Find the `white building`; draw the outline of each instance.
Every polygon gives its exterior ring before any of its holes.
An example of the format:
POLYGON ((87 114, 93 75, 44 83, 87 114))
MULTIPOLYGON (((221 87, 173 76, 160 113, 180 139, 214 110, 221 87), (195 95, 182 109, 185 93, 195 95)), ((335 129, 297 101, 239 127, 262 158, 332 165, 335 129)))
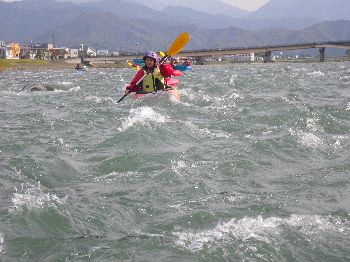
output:
POLYGON ((79 50, 77 49, 72 49, 68 48, 66 49, 67 53, 67 57, 70 58, 75 58, 79 57, 79 50))
POLYGON ((96 50, 90 47, 88 47, 86 52, 88 56, 93 57, 95 57, 97 54, 96 50))
POLYGON ((227 55, 223 57, 226 60, 231 60, 235 61, 246 62, 255 61, 255 54, 253 53, 250 53, 246 54, 239 54, 231 55, 227 55))
POLYGON ((97 50, 97 55, 100 56, 108 56, 109 55, 109 51, 107 50, 97 50))
POLYGON ((234 55, 234 60, 239 61, 254 61, 254 53, 249 53, 247 54, 238 54, 234 55))
POLYGON ((12 53, 12 49, 9 47, 0 47, 0 59, 12 59, 13 57, 12 53))

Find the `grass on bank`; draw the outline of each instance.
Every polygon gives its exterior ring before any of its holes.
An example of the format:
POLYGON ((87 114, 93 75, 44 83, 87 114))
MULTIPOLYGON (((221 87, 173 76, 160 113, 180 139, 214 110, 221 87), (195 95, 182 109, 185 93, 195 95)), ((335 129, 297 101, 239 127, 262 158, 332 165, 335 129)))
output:
POLYGON ((25 66, 32 66, 30 65, 36 66, 41 65, 45 65, 49 64, 49 61, 44 60, 30 59, 0 59, 0 69, 13 68, 15 68, 25 66))
MULTIPOLYGON (((23 69, 40 68, 38 67, 45 68, 74 68, 76 64, 76 62, 73 63, 68 60, 63 59, 59 60, 55 60, 47 61, 49 60, 29 59, 0 59, 0 70, 15 69, 23 69)), ((127 65, 123 60, 122 62, 112 63, 95 63, 92 65, 87 65, 88 67, 103 68, 123 68, 127 67, 127 65)))

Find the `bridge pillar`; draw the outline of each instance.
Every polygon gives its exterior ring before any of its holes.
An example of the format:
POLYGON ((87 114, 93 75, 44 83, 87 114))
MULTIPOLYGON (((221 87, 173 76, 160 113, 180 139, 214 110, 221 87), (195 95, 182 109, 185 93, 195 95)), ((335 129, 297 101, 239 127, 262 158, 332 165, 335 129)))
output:
POLYGON ((324 62, 325 58, 325 47, 321 47, 320 49, 319 47, 320 58, 320 62, 324 62))
POLYGON ((271 62, 271 56, 272 52, 270 51, 266 51, 265 54, 264 59, 264 63, 271 62))

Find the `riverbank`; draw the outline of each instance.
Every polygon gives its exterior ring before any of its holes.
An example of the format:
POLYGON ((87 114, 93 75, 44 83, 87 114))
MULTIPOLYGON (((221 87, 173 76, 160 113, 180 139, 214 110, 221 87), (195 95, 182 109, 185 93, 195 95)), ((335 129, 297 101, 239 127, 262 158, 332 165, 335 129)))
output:
POLYGON ((18 60, 10 59, 0 59, 0 70, 24 70, 34 68, 70 68, 73 66, 64 62, 58 61, 54 61, 26 59, 16 59, 18 60))
MULTIPOLYGON (((75 67, 76 63, 73 63, 69 60, 57 60, 49 61, 45 60, 27 59, 16 59, 18 60, 10 59, 0 59, 0 71, 11 70, 24 70, 40 68, 47 69, 71 69, 75 67)), ((96 63, 91 67, 100 68, 121 68, 128 66, 124 63, 96 63)))

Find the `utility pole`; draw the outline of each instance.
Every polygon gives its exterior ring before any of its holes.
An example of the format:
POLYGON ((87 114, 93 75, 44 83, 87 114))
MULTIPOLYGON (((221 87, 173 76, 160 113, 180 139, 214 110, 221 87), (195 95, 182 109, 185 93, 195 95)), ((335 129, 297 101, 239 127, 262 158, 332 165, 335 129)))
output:
POLYGON ((83 63, 84 53, 84 45, 85 44, 81 43, 81 63, 83 63))

